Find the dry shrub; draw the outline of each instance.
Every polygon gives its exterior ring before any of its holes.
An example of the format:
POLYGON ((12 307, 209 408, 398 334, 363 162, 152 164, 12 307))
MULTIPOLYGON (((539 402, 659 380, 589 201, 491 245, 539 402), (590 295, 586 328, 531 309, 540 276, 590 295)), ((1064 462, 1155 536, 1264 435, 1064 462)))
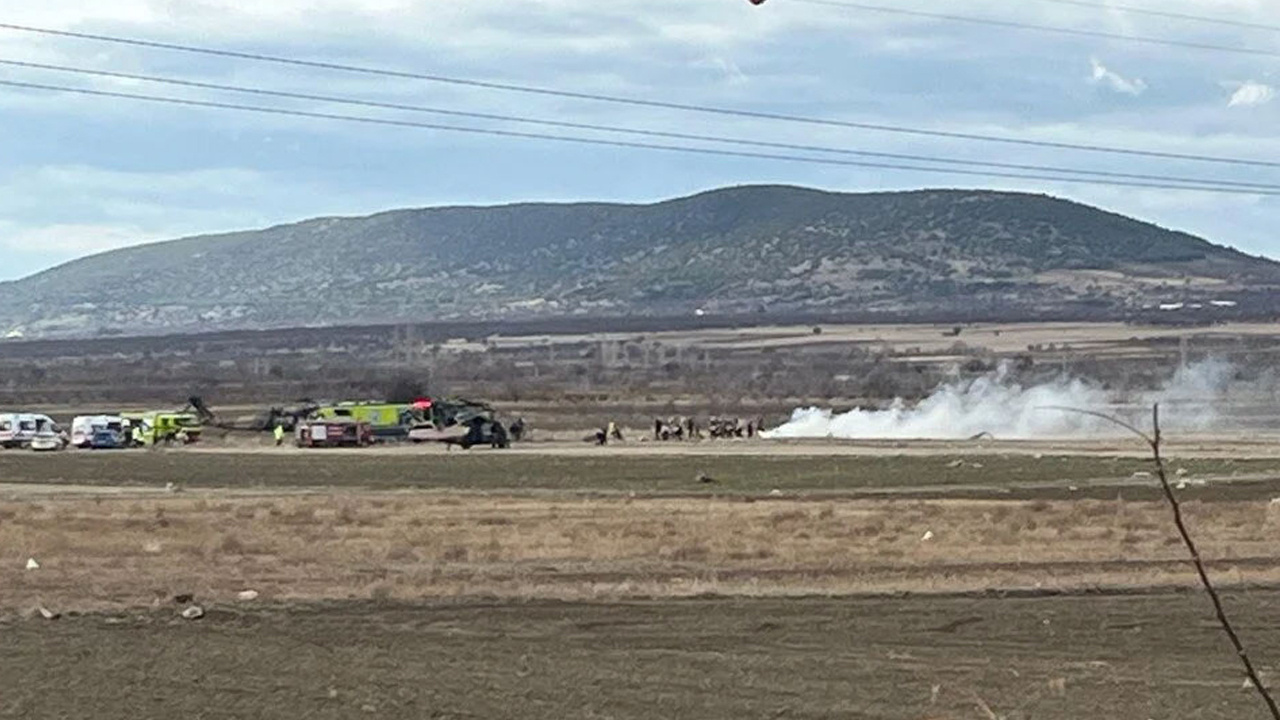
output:
POLYGON ((359 520, 358 513, 349 505, 343 505, 336 514, 335 519, 338 524, 349 525, 355 525, 359 524, 359 520))
POLYGON ((247 554, 247 545, 236 536, 228 533, 223 535, 218 545, 218 550, 224 554, 237 555, 247 554))
POLYGON ((282 524, 291 525, 308 525, 317 523, 317 517, 315 508, 302 507, 281 513, 278 519, 282 524))
POLYGON ((470 549, 462 545, 452 545, 443 548, 439 555, 439 559, 444 562, 466 562, 470 556, 470 549))
POLYGON ((515 523, 510 519, 505 517, 498 516, 496 517, 486 517, 480 518, 477 522, 478 525, 485 526, 508 526, 515 523))
POLYGON ((886 527, 884 523, 880 521, 873 521, 868 523, 858 525, 852 528, 850 532, 854 537, 869 538, 880 536, 885 532, 886 527))
POLYGON ((776 511, 771 514, 769 518, 770 524, 776 527, 787 523, 808 521, 809 517, 807 511, 800 509, 795 510, 781 511, 776 511))
POLYGON ((486 562, 495 563, 504 559, 504 555, 502 546, 496 538, 491 537, 489 541, 483 548, 484 552, 483 558, 486 562))
POLYGON ((413 548, 407 545, 394 545, 386 552, 386 560, 393 562, 416 562, 419 558, 417 551, 413 548))
POLYGON ((1072 504, 1071 514, 1073 517, 1077 515, 1084 518, 1096 518, 1105 516, 1114 515, 1117 509, 1117 505, 1113 503, 1097 501, 1085 501, 1072 504))
POLYGON ((659 555, 665 559, 679 562, 694 562, 706 560, 710 554, 710 550, 704 545, 700 543, 689 543, 675 548, 665 549, 659 555))

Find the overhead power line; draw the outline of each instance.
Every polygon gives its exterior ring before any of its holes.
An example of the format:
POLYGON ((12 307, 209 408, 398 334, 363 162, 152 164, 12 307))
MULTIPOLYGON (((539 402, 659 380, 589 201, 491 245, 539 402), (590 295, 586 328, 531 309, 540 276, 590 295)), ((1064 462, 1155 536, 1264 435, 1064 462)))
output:
POLYGON ((151 95, 4 80, 0 80, 0 86, 70 93, 92 96, 135 100, 172 105, 232 110, 274 115, 345 121, 375 125, 414 128, 512 138, 543 140, 567 143, 663 151, 727 157, 773 160, 808 164, 881 169, 992 178, 1023 179, 1067 183, 1197 191, 1232 194, 1280 196, 1280 191, 1238 188, 1212 184, 1192 185, 1061 176, 1046 174, 1004 172, 993 170, 973 170, 851 160, 654 143, 560 135, 488 128, 481 128, 333 113, 328 113, 151 95))
POLYGON ((863 150, 805 144, 777 142, 712 135, 677 132, 556 120, 376 101, 356 98, 276 90, 149 75, 23 61, 0 58, 0 65, 109 78, 165 84, 174 86, 383 109, 527 124, 566 129, 595 131, 690 141, 707 142, 781 150, 811 152, 979 167, 1153 181, 1158 182, 1280 190, 1278 184, 1120 172, 1033 164, 1011 163, 863 150))
POLYGON ((1239 28, 1280 32, 1280 26, 1224 18, 1212 17, 1108 3, 1085 0, 1031 0, 1036 2, 1120 12, 1128 14, 1141 15, 1239 28))
POLYGON ((1135 43, 1267 57, 1280 57, 1280 51, 1254 48, 1151 37, 1039 24, 993 18, 935 12, 861 3, 848 0, 789 0, 790 2, 835 7, 884 14, 975 24, 1076 36, 1117 40, 1135 43))
MULTIPOLYGON (((774 121, 922 136, 1132 156, 1250 166, 1280 167, 1280 163, 1242 158, 1144 150, 1104 145, 1037 140, 1007 136, 939 130, 878 123, 870 123, 684 103, 583 92, 517 84, 486 81, 433 74, 310 60, 181 44, 161 42, 4 23, 0 23, 0 29, 204 55, 239 59, 316 69, 419 80, 485 89, 599 102, 774 121)), ((796 2, 813 0, 790 0, 796 2)))

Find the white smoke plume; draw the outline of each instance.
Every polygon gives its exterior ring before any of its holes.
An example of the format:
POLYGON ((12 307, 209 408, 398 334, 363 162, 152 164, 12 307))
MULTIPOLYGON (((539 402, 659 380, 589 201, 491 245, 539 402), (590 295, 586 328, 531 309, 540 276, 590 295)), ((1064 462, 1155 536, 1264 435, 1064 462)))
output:
POLYGON ((1042 439, 1116 435, 1125 432, 1103 419, 1054 408, 1070 407, 1123 417, 1143 425, 1152 402, 1162 402, 1162 426, 1184 429, 1209 429, 1217 422, 1216 404, 1225 396, 1233 373, 1229 364, 1211 360, 1183 367, 1158 392, 1124 396, 1111 393, 1087 379, 1064 377, 1034 386, 1023 386, 1014 381, 1006 365, 981 378, 944 384, 923 400, 913 405, 899 398, 884 409, 856 409, 839 415, 820 408, 797 409, 789 422, 763 435, 769 438, 916 439, 967 439, 986 433, 1000 439, 1042 439))

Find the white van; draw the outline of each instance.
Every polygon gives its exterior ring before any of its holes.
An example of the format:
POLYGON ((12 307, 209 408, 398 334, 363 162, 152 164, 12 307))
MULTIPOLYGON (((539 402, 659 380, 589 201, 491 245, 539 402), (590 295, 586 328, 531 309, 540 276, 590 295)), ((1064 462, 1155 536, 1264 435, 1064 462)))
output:
MULTIPOLYGON (((86 449, 93 447, 95 434, 105 430, 110 431, 121 438, 123 438, 127 424, 121 416, 103 415, 94 416, 78 416, 73 419, 70 434, 70 445, 77 448, 86 449)), ((118 444, 123 444, 121 440, 118 444)))
POLYGON ((42 431, 49 432, 59 432, 56 423, 46 415, 9 413, 11 414, 0 414, 0 446, 7 449, 27 447, 35 436, 42 431))

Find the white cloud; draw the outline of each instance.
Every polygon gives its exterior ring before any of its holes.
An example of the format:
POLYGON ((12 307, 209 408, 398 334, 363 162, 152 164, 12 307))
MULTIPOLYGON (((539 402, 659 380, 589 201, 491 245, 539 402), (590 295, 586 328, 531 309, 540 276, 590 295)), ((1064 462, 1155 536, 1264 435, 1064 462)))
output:
POLYGON ((40 253, 55 257, 83 255, 121 248, 160 238, 149 234, 138 227, 123 225, 89 224, 58 224, 27 228, 14 228, 6 224, 0 227, 0 248, 21 253, 40 253))
POLYGON ((716 71, 723 77, 725 81, 731 84, 741 84, 749 82, 749 78, 741 69, 738 64, 728 58, 717 56, 712 56, 698 64, 710 68, 716 71))
POLYGON ((1236 90, 1232 94, 1228 104, 1229 107, 1251 107, 1266 104, 1275 98, 1276 91, 1272 86, 1250 80, 1239 84, 1236 90))
POLYGON ((1093 84, 1105 84, 1116 92, 1136 96, 1141 95, 1147 88, 1145 81, 1140 78, 1127 78, 1108 68, 1098 58, 1091 58, 1092 72, 1090 79, 1093 84))

